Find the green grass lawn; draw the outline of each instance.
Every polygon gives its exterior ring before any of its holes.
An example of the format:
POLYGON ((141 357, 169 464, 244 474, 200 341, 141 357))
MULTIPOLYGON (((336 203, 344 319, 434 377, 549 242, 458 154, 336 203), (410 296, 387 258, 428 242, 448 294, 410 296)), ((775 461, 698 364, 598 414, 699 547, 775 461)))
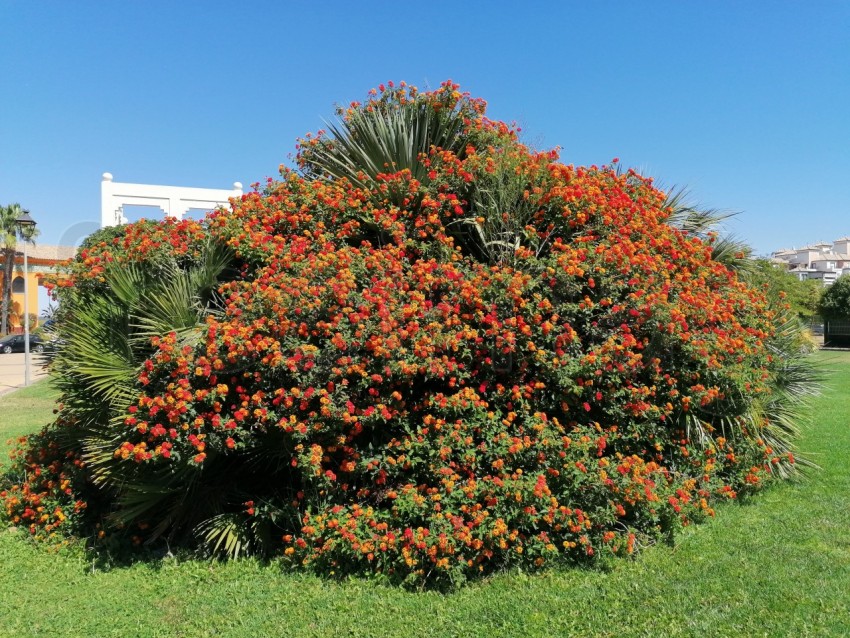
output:
MULTIPOLYGON (((167 559, 157 563, 102 570, 81 549, 52 552, 6 530, 0 530, 0 636, 506 636, 850 636, 850 353, 818 354, 830 370, 827 390, 816 402, 799 448, 822 467, 808 480, 771 489, 746 504, 723 506, 713 522, 685 530, 674 547, 650 547, 635 561, 618 561, 610 571, 565 569, 538 575, 504 574, 448 594, 407 592, 360 580, 336 583, 309 576, 283 573, 278 567, 247 560, 227 564, 167 559)), ((30 430, 49 420, 51 393, 43 384, 0 398, 0 438, 30 430)))
POLYGON ((51 387, 47 381, 40 381, 26 388, 15 391, 0 397, 0 464, 6 463, 10 449, 9 440, 34 431, 47 424, 51 421, 53 416, 52 411, 59 394, 51 387))

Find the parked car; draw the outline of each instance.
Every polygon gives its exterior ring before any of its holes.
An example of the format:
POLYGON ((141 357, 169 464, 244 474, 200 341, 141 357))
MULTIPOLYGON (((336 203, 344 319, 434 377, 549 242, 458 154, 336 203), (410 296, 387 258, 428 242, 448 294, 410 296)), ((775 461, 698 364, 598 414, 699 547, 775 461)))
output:
MULTIPOLYGON (((0 353, 8 354, 14 352, 25 352, 25 344, 24 335, 18 334, 6 336, 0 340, 0 353)), ((29 339, 30 351, 36 353, 40 353, 45 352, 46 344, 43 339, 36 335, 31 334, 29 339)))

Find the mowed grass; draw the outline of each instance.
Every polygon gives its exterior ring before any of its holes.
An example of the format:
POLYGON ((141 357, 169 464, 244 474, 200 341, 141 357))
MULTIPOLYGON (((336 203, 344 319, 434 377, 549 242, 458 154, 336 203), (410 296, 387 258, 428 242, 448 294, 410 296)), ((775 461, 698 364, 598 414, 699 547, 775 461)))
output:
POLYGON ((57 391, 51 387, 48 381, 44 380, 25 388, 0 396, 0 466, 7 461, 11 446, 9 442, 23 435, 38 430, 43 426, 51 422, 53 418, 53 410, 59 395, 57 391))
MULTIPOLYGON (((609 571, 565 569, 534 575, 507 573, 449 594, 408 592, 361 580, 331 582, 307 575, 284 573, 278 566, 247 560, 227 564, 171 559, 107 570, 97 566, 83 550, 50 551, 6 530, 0 530, 0 636, 516 636, 850 636, 850 353, 817 354, 829 369, 828 387, 814 405, 799 448, 822 467, 803 482, 778 486, 745 503, 722 506, 715 521, 685 530, 674 547, 658 546, 645 550, 637 560, 616 562, 609 571)), ((33 428, 50 419, 49 393, 36 387, 0 399, 0 436, 33 428), (28 409, 23 422, 9 413, 28 409)))

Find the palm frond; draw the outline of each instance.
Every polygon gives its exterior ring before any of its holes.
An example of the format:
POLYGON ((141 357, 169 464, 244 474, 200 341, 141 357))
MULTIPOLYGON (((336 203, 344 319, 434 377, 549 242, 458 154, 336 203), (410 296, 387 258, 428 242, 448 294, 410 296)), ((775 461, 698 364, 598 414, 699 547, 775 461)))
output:
POLYGON ((160 336, 174 331, 184 339, 192 334, 208 314, 215 313, 215 309, 210 304, 222 275, 230 265, 233 255, 230 247, 209 241, 204 247, 198 263, 185 270, 174 263, 163 264, 159 278, 145 287, 129 304, 136 333, 133 338, 143 343, 155 336, 160 336))
MULTIPOLYGON (((800 424, 808 410, 811 398, 819 395, 825 374, 812 359, 806 346, 805 329, 798 316, 787 310, 777 309, 775 322, 776 332, 767 344, 773 356, 771 375, 771 392, 754 403, 752 415, 754 423, 758 424, 761 436, 778 455, 795 453, 795 441, 799 438, 800 424)), ((784 478, 797 474, 797 468, 784 460, 771 466, 771 471, 784 478)), ((800 456, 796 465, 815 466, 812 462, 800 456)))
POLYGON ((150 279, 149 271, 138 264, 129 263, 107 269, 105 276, 111 294, 115 296, 118 302, 129 307, 138 302, 139 297, 144 291, 150 279))
POLYGON ((198 263, 188 270, 190 284, 202 306, 208 307, 218 286, 231 270, 234 256, 233 250, 224 243, 208 240, 204 246, 198 263))
POLYGON ((752 255, 752 248, 747 244, 731 235, 716 238, 711 245, 713 260, 722 264, 740 275, 751 270, 753 266, 752 255))
POLYGON ((60 390, 73 391, 93 402, 99 401, 119 409, 128 405, 135 395, 133 386, 137 372, 137 365, 127 337, 127 314, 123 308, 104 299, 92 299, 84 311, 76 313, 73 328, 64 335, 54 359, 54 370, 59 371, 56 382, 60 390))
POLYGON ((133 339, 143 345, 149 342, 151 338, 174 332, 181 336, 195 328, 199 323, 203 314, 199 299, 188 275, 182 272, 173 272, 168 279, 156 286, 145 291, 131 307, 132 323, 135 333, 133 339))
POLYGON ((155 517, 159 522, 149 536, 186 533, 201 521, 222 511, 228 489, 220 484, 211 491, 199 486, 198 477, 203 470, 183 458, 170 463, 138 463, 115 454, 128 435, 125 420, 129 407, 137 402, 140 389, 138 381, 141 367, 154 351, 151 338, 177 331, 183 345, 199 340, 206 316, 217 312, 215 297, 221 277, 226 275, 233 257, 229 247, 210 241, 189 261, 161 255, 152 264, 121 263, 107 269, 104 275, 105 288, 95 293, 75 289, 62 303, 56 331, 58 347, 52 363, 55 381, 63 396, 63 427, 54 428, 56 443, 81 455, 89 469, 92 482, 113 505, 111 519, 116 525, 127 526, 155 517))
POLYGON ((674 187, 667 194, 662 207, 668 214, 666 223, 711 245, 713 260, 740 274, 752 268, 752 249, 747 243, 731 235, 718 232, 724 222, 736 214, 732 212, 711 208, 704 208, 691 201, 687 189, 674 187))
POLYGON ((374 182, 379 174, 408 169, 413 178, 423 182, 429 181, 427 168, 419 159, 434 147, 462 153, 464 125, 463 119, 455 112, 436 111, 429 105, 415 101, 392 107, 379 107, 369 111, 360 112, 350 119, 341 119, 335 123, 328 123, 329 137, 310 150, 309 159, 303 167, 308 176, 344 178, 359 186, 367 186, 374 182))
POLYGON ((227 513, 214 516, 204 521, 195 528, 195 535, 204 551, 210 556, 223 556, 230 559, 234 559, 251 552, 252 540, 249 533, 249 526, 243 515, 232 513, 227 513))
POLYGON ((537 232, 528 232, 538 209, 533 200, 527 197, 528 189, 527 177, 508 160, 498 163, 494 172, 479 177, 466 195, 469 205, 468 216, 449 222, 446 227, 468 254, 480 261, 492 264, 510 262, 521 245, 526 244, 536 252, 540 242, 537 232))
POLYGON ((681 187, 673 187, 668 193, 661 207, 668 212, 667 223, 689 234, 700 237, 706 237, 708 233, 714 231, 725 221, 735 214, 731 212, 712 208, 704 208, 691 201, 689 191, 681 187))

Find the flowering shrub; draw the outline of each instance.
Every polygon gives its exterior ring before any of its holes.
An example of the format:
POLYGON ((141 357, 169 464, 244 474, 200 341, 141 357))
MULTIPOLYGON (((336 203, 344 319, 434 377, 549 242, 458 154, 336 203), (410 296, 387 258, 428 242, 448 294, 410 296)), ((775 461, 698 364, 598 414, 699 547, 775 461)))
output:
POLYGON ((28 523, 33 534, 52 531, 73 510, 82 529, 124 530, 139 542, 165 536, 231 555, 259 551, 330 574, 377 572, 407 582, 456 582, 514 564, 532 567, 626 553, 713 514, 714 505, 794 472, 786 375, 797 354, 783 349, 777 311, 712 255, 713 236, 698 237, 669 225, 670 203, 650 180, 614 166, 581 168, 560 164, 556 152, 534 152, 522 145, 511 127, 484 117, 485 106, 448 83, 430 94, 392 85, 341 111, 341 128, 299 141, 298 166, 199 222, 140 222, 89 246, 69 266, 72 277, 60 292, 69 344, 54 364, 66 398, 55 425, 29 441, 16 467, 30 472, 3 493, 8 517, 28 523), (347 161, 354 147, 366 145, 375 117, 414 140, 423 120, 440 141, 385 162, 347 161), (109 326, 110 374, 82 383, 72 334, 88 321, 93 332, 109 326), (178 321, 163 310, 171 303, 187 310, 178 321), (217 267, 209 266, 214 249, 225 251, 217 267), (76 499, 94 493, 97 506, 76 499))
POLYGON ((19 473, 8 477, 14 481, 10 488, 0 491, 5 507, 5 515, 13 525, 24 526, 34 538, 45 540, 58 538, 63 527, 74 528, 87 506, 87 502, 74 492, 73 485, 79 482, 79 475, 84 468, 78 454, 71 450, 60 450, 58 443, 43 433, 28 438, 23 437, 17 442, 22 445, 12 453, 12 459, 19 473))

